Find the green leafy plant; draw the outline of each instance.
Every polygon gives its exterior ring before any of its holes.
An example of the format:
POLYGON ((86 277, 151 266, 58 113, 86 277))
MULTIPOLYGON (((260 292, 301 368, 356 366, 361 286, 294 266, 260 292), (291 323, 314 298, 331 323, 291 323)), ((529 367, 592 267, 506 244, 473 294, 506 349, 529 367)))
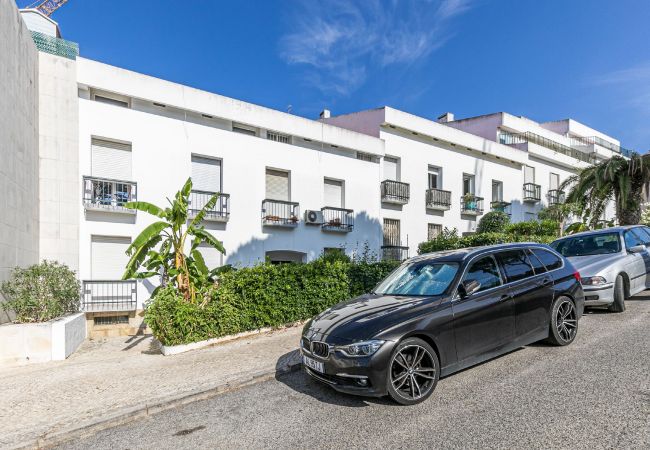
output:
POLYGON ((556 220, 545 219, 547 220, 517 222, 509 225, 505 228, 505 233, 520 236, 542 235, 557 236, 559 235, 559 224, 556 220))
POLYGON ((493 211, 487 213, 481 218, 477 227, 477 233, 498 232, 504 232, 506 227, 510 222, 510 217, 507 213, 499 211, 493 211))
POLYGON ((462 248, 483 246, 516 242, 530 242, 549 243, 556 239, 555 235, 516 234, 508 233, 478 233, 460 237, 455 233, 455 229, 444 235, 442 234, 433 240, 421 243, 418 247, 418 253, 422 254, 437 251, 453 250, 462 248))
POLYGON ((198 248, 203 242, 225 254, 225 250, 221 242, 208 232, 202 224, 204 217, 216 205, 218 194, 213 195, 191 221, 188 213, 189 197, 192 187, 192 181, 189 177, 181 190, 177 192, 173 201, 168 199, 170 206, 164 209, 147 202, 129 202, 125 204, 126 208, 134 209, 148 213, 162 220, 157 221, 146 227, 127 249, 130 259, 127 264, 123 279, 140 278, 148 278, 161 275, 163 287, 171 280, 185 301, 195 301, 197 290, 202 291, 212 283, 219 268, 208 269, 198 248), (191 240, 187 254, 185 245, 191 240))
POLYGON ((14 268, 8 280, 2 283, 0 290, 7 300, 1 304, 5 311, 12 311, 16 314, 15 323, 45 322, 57 318, 69 313, 78 312, 80 304, 80 284, 74 272, 65 265, 54 261, 44 261, 26 268, 14 268))

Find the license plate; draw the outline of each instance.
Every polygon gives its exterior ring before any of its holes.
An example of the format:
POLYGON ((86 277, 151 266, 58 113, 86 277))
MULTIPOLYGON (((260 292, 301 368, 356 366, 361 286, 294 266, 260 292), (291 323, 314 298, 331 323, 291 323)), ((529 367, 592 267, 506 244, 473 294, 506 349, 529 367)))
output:
POLYGON ((320 373, 324 373, 324 364, 321 362, 315 360, 304 355, 303 356, 303 364, 311 369, 312 369, 320 373))

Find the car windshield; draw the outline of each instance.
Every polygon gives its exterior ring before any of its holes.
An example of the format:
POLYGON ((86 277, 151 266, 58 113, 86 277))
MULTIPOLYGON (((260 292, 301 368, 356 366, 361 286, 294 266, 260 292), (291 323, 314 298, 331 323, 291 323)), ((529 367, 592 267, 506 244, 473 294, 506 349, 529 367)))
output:
POLYGON ((375 293, 390 295, 419 296, 427 296, 440 295, 447 289, 454 278, 458 270, 458 263, 449 262, 422 261, 403 264, 376 287, 375 293))
POLYGON ((621 251, 620 239, 618 233, 603 233, 594 235, 578 236, 557 241, 550 245, 561 254, 566 257, 594 255, 617 253, 621 251))

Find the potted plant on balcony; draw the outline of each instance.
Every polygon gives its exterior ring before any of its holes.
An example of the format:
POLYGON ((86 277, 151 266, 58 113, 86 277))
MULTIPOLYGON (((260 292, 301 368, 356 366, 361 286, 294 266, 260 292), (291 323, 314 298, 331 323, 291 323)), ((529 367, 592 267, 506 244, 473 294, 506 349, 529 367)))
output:
POLYGON ((463 195, 462 200, 463 198, 464 209, 467 210, 473 211, 477 209, 476 201, 475 198, 474 194, 468 192, 463 195))

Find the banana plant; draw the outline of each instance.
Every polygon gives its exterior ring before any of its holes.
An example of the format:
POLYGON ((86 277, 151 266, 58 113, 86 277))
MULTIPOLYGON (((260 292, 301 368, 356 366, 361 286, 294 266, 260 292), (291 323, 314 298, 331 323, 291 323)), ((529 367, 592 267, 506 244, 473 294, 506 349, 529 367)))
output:
POLYGON ((144 279, 156 276, 161 276, 161 287, 171 281, 187 301, 195 302, 197 291, 212 283, 220 268, 208 268, 198 248, 203 242, 225 254, 225 250, 222 243, 206 230, 202 223, 205 216, 216 204, 219 194, 213 195, 191 221, 188 214, 189 198, 192 188, 192 180, 188 178, 181 190, 177 192, 173 200, 167 199, 170 205, 164 209, 149 202, 137 201, 125 203, 125 207, 147 213, 161 219, 149 225, 138 235, 125 252, 130 257, 122 279, 144 279))

